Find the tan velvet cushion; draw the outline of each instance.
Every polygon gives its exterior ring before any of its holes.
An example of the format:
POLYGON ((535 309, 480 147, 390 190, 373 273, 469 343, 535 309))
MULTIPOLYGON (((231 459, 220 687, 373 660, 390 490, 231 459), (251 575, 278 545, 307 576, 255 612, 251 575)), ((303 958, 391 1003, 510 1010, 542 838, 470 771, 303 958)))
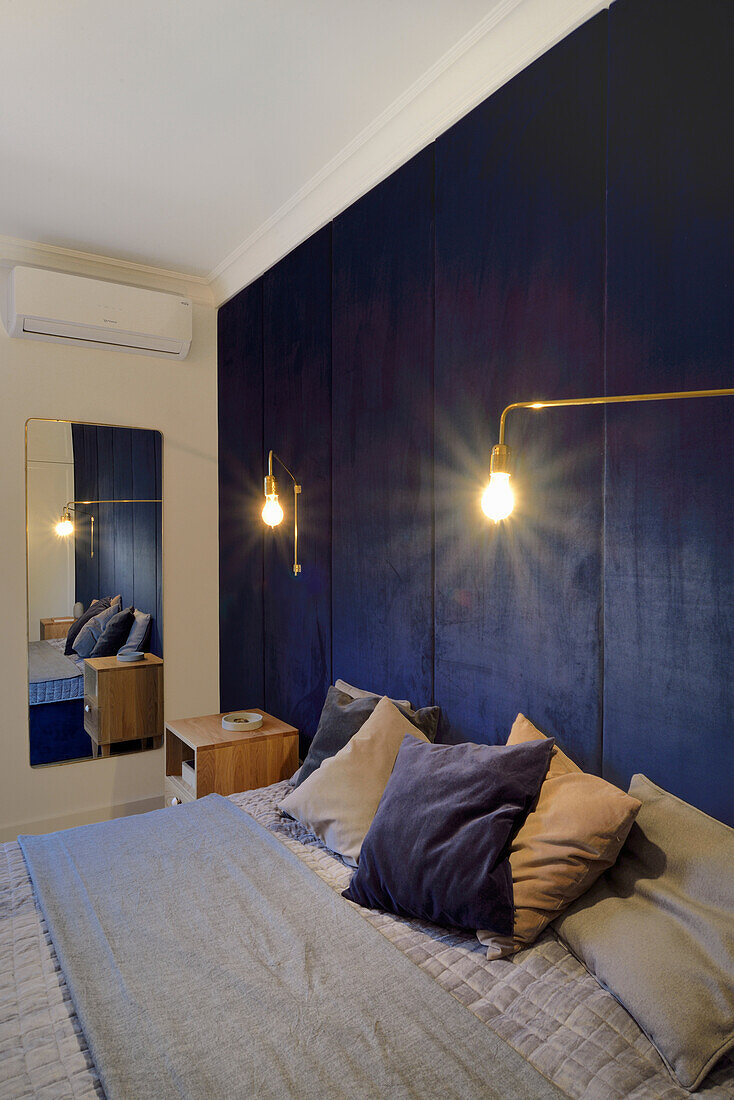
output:
MULTIPOLYGON (((503 937, 481 930, 476 933, 480 942, 487 946, 489 960, 511 954, 532 943, 553 919, 591 886, 601 873, 614 863, 640 808, 640 802, 602 779, 583 772, 555 746, 535 807, 527 817, 513 841, 510 855, 515 913, 513 937, 503 937)), ((508 740, 509 745, 545 737, 528 719, 518 714, 508 740)))
POLYGON ((278 808, 301 823, 324 842, 329 849, 340 854, 356 866, 363 841, 369 829, 395 763, 398 751, 405 735, 409 734, 426 743, 428 739, 400 712, 388 698, 383 697, 359 730, 339 752, 323 761, 320 766, 278 804, 278 808))

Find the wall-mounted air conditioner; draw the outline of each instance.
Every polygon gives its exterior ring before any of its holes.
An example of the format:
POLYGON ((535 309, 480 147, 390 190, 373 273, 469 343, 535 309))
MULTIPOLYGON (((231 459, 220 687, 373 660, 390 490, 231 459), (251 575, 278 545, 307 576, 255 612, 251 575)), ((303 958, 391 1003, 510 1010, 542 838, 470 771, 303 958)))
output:
POLYGON ((58 342, 85 347, 105 348, 140 354, 182 359, 188 354, 192 337, 192 305, 190 300, 179 295, 150 290, 37 268, 17 265, 8 270, 4 295, 0 294, 4 324, 10 336, 58 342))

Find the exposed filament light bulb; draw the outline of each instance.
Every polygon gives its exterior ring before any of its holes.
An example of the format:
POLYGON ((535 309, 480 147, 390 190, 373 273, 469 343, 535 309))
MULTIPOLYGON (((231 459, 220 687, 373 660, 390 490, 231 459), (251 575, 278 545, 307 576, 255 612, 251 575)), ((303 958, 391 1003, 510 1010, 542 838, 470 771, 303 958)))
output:
POLYGON ((509 484, 510 478, 509 473, 495 472, 490 475, 490 481, 481 498, 481 506, 484 513, 496 523, 508 517, 514 508, 514 494, 509 484))
POLYGON ((482 494, 481 505, 483 512, 496 523, 508 517, 514 508, 514 495, 510 485, 510 474, 509 470, 510 458, 509 448, 503 444, 497 444, 492 451, 490 466, 490 479, 489 484, 482 494))
POLYGON ((278 494, 274 493, 266 495, 266 500, 262 512, 262 518, 265 523, 271 527, 279 525, 283 519, 283 509, 279 503, 278 494))
POLYGON ((68 511, 65 510, 59 522, 56 524, 54 529, 57 536, 62 537, 68 537, 74 532, 74 526, 72 522, 68 511))
POLYGON ((265 503, 261 513, 263 521, 272 528, 278 525, 282 522, 284 513, 278 498, 277 483, 275 477, 270 473, 264 478, 264 487, 265 503))

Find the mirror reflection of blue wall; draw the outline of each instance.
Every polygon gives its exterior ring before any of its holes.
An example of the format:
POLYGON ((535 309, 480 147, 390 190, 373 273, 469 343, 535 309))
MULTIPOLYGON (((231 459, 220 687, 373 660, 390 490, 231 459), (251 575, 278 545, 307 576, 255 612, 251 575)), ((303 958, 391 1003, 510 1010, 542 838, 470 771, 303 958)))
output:
MULTIPOLYGON (((28 490, 29 702, 30 763, 40 765, 90 758, 94 747, 84 727, 84 660, 90 656, 111 616, 106 607, 89 619, 89 611, 119 599, 111 610, 133 609, 120 625, 114 643, 115 652, 134 638, 142 649, 162 658, 162 485, 161 434, 152 430, 31 420, 28 424, 27 449, 28 490), (66 540, 51 533, 65 505, 69 504, 73 530, 66 540), (63 471, 63 498, 55 499, 61 489, 59 469, 63 471), (93 628, 81 633, 87 621, 93 628)), ((135 739, 110 746, 111 753, 137 751, 145 744, 135 739)))

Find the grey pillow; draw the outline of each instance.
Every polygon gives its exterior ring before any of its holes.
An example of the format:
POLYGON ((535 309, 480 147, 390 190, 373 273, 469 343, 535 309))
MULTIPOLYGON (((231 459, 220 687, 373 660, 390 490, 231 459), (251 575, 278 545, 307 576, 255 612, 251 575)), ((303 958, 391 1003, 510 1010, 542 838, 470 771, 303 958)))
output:
POLYGON ((127 651, 136 651, 143 650, 150 632, 151 622, 151 614, 142 612, 137 609, 133 609, 134 617, 134 621, 123 648, 127 651))
POLYGON ((86 658, 91 656, 99 639, 102 635, 108 622, 119 613, 121 606, 121 597, 117 596, 109 605, 104 607, 99 613, 88 620, 79 632, 73 644, 73 650, 80 656, 86 658))
MULTIPOLYGON (((71 625, 67 633, 64 654, 68 656, 73 652, 76 639, 87 622, 102 610, 110 606, 111 601, 108 597, 102 600, 97 599, 93 600, 88 609, 80 614, 71 625)), ((75 608, 79 605, 75 604, 75 608)))
MULTIPOLYGON (((293 785, 297 787, 320 766, 323 761, 339 752, 359 730, 372 713, 381 699, 375 695, 355 699, 331 685, 328 691, 317 729, 299 773, 293 785)), ((436 707, 428 707, 415 711, 397 707, 430 741, 435 740, 440 710, 436 707)))
POLYGON ((91 655, 93 657, 104 657, 116 655, 128 636, 132 624, 134 620, 132 606, 117 612, 108 620, 100 637, 96 643, 91 655))
MULTIPOLYGON (((398 699, 386 697, 398 708, 422 731, 429 741, 434 742, 437 736, 440 713, 440 707, 428 707, 415 709, 409 700, 398 699), (416 723, 416 716, 420 713, 421 717, 416 723)), ((371 698, 377 700, 383 697, 378 693, 352 686, 343 680, 337 679, 334 686, 340 691, 348 695, 353 699, 362 699, 371 698)))
MULTIPOLYGON (((370 697, 382 698, 379 693, 355 687, 340 679, 337 679, 334 686, 339 690, 347 694, 354 699, 370 697)), ((410 700, 395 699, 388 697, 393 704, 408 710, 413 710, 410 700)))
POLYGON ((628 792, 642 804, 617 863, 553 924, 560 937, 600 983, 625 1007, 656 1047, 669 1071, 685 1089, 695 1090, 718 1061, 734 1044, 734 831, 656 786, 643 775, 634 775, 628 792))

